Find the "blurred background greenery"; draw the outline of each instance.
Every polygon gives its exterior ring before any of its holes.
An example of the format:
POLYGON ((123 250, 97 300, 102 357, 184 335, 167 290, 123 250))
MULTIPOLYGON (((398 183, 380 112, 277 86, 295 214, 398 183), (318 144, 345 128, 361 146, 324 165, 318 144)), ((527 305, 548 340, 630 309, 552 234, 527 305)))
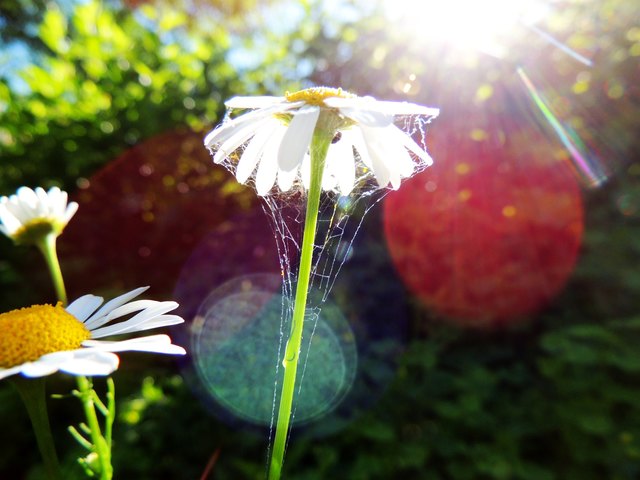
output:
MULTIPOLYGON (((109 296, 148 283, 152 298, 177 298, 188 325, 170 332, 188 348, 193 318, 209 292, 232 278, 258 273, 280 273, 274 238, 256 195, 210 161, 201 139, 224 116, 224 100, 234 95, 275 94, 312 85, 339 86, 354 93, 441 107, 442 115, 428 128, 428 143, 436 164, 370 210, 331 294, 355 333, 359 361, 351 391, 335 411, 293 432, 284 473, 290 479, 640 479, 640 157, 640 9, 634 0, 573 0, 544 2, 546 8, 531 19, 497 21, 518 2, 448 2, 454 9, 443 13, 436 2, 333 0, 178 0, 66 1, 19 0, 0 3, 0 194, 9 195, 20 185, 64 187, 81 208, 58 243, 71 299, 88 292, 109 296)), ((114 458, 116 479, 259 479, 265 474, 268 429, 238 420, 211 399, 192 370, 191 362, 126 353, 116 377, 118 408, 114 458)), ((0 479, 42 478, 35 442, 17 395, 5 381, 0 387, 0 479)), ((0 311, 55 299, 39 254, 0 238, 0 311)), ((67 478, 83 478, 74 460, 81 454, 64 428, 80 420, 70 378, 58 374, 50 379, 52 420, 67 478)))

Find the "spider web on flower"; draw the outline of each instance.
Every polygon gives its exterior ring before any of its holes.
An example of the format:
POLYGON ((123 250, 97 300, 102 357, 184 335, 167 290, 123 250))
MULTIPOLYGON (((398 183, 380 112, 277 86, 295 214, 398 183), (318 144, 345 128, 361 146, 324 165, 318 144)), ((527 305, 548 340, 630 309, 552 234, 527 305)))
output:
MULTIPOLYGON (((391 188, 378 186, 373 171, 365 166, 355 148, 353 152, 356 166, 356 179, 350 195, 342 196, 336 191, 322 191, 317 226, 313 250, 313 257, 309 290, 305 314, 305 332, 311 336, 307 345, 311 345, 323 304, 329 296, 338 274, 351 255, 355 238, 368 211, 384 198, 391 188)), ((282 302, 273 397, 267 456, 269 458, 273 441, 278 399, 278 376, 281 360, 293 317, 295 288, 299 265, 306 206, 307 192, 302 178, 304 169, 300 169, 289 191, 283 192, 275 185, 267 195, 263 196, 263 209, 270 221, 277 247, 282 279, 282 302)), ((432 117, 412 115, 396 116, 395 125, 409 135, 421 146, 425 147, 427 127, 432 117)), ((251 142, 251 138, 220 163, 235 176, 238 162, 246 146, 251 142)), ((308 346, 306 351, 301 353, 302 360, 296 394, 298 398, 302 389, 310 351, 308 346)), ((414 165, 414 175, 424 170, 429 165, 410 151, 414 165)), ((255 189, 255 169, 246 183, 255 189)), ((297 406, 294 399, 290 429, 294 424, 297 406)), ((228 109, 224 122, 228 121, 235 117, 233 109, 228 109)), ((341 140, 338 135, 334 142, 341 140)), ((213 146, 213 154, 218 146, 213 146)))

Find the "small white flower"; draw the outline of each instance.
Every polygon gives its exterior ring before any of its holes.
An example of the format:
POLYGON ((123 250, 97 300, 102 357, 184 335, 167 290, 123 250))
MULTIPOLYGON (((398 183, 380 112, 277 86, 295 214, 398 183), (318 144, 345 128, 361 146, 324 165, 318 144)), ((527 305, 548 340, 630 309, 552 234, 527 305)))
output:
POLYGON ((405 102, 378 101, 371 97, 357 97, 337 89, 321 87, 304 90, 281 97, 235 97, 226 102, 226 107, 234 109, 252 109, 247 113, 226 121, 207 135, 204 142, 213 155, 214 163, 221 163, 237 151, 237 165, 231 165, 238 181, 242 183, 254 177, 258 195, 267 195, 276 183, 281 191, 289 191, 298 179, 307 189, 309 182, 309 146, 322 111, 336 116, 336 136, 328 151, 322 181, 322 189, 336 191, 343 195, 349 195, 362 173, 372 172, 378 185, 385 188, 390 182, 393 189, 397 189, 402 179, 412 176, 417 164, 430 165, 433 160, 412 138, 393 123, 396 116, 416 115, 431 118, 438 116, 439 110, 405 102))
POLYGON ((74 201, 67 204, 68 194, 57 187, 53 187, 47 192, 38 186, 35 190, 27 187, 22 187, 9 197, 3 195, 0 199, 0 231, 16 242, 26 244, 31 243, 45 235, 52 233, 57 236, 61 233, 78 208, 78 204, 74 201))
POLYGON ((41 377, 60 371, 75 375, 108 375, 118 368, 120 358, 113 352, 128 351, 139 351, 181 355, 186 353, 182 347, 173 344, 167 335, 144 336, 117 341, 96 340, 104 337, 141 331, 177 324, 185 321, 179 316, 165 314, 179 306, 173 301, 132 300, 149 287, 142 287, 117 297, 103 305, 103 298, 92 295, 85 295, 74 301, 65 310, 60 302, 56 305, 37 305, 0 314, 0 379, 19 373, 27 377, 41 377), (126 320, 112 321, 136 312, 137 313, 126 320))

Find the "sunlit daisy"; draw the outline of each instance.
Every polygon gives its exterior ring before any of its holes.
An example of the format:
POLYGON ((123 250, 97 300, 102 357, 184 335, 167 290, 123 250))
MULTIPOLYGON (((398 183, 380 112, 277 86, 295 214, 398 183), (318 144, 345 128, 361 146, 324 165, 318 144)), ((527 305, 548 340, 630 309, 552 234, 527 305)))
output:
POLYGON ((0 199, 0 231, 12 239, 17 243, 26 244, 34 243, 49 234, 59 235, 76 212, 79 205, 75 202, 68 203, 68 194, 57 187, 53 187, 47 192, 38 186, 35 190, 27 187, 20 187, 15 194, 8 197, 3 195, 0 199))
POLYGON ((253 177, 258 194, 267 195, 276 183, 281 191, 290 191, 298 178, 307 189, 309 182, 309 148, 315 129, 330 124, 335 136, 327 154, 322 181, 322 189, 336 191, 343 195, 350 194, 361 175, 371 172, 379 186, 397 189, 402 179, 412 175, 417 165, 429 165, 433 162, 427 152, 414 141, 409 134, 395 125, 393 120, 398 116, 419 116, 429 119, 438 116, 439 110, 405 102, 378 101, 371 97, 358 97, 338 89, 320 87, 300 91, 280 97, 263 96, 253 97, 234 97, 225 103, 229 109, 250 109, 247 113, 225 121, 205 137, 205 146, 212 152, 215 163, 222 163, 225 159, 238 157, 234 172, 238 181, 242 183, 253 177))
POLYGON ((60 371, 75 375, 93 376, 110 374, 118 368, 119 358, 114 352, 127 351, 139 351, 169 354, 186 354, 182 347, 173 344, 167 335, 144 336, 117 341, 95 340, 114 335, 131 333, 185 322, 180 316, 166 314, 179 306, 173 301, 132 300, 149 287, 142 287, 117 297, 103 305, 103 298, 92 295, 82 296, 65 308, 59 303, 55 305, 37 305, 0 314, 0 379, 19 373, 27 377, 41 377, 60 371), (125 320, 121 318, 132 313, 136 314, 125 320))

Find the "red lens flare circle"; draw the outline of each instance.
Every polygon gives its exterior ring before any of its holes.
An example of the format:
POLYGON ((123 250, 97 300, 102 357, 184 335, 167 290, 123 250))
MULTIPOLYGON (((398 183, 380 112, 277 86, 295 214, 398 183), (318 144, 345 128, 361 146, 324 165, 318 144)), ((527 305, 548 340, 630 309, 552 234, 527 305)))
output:
POLYGON ((473 129, 460 132, 453 128, 434 129, 430 151, 436 160, 434 165, 406 182, 399 190, 388 195, 385 202, 385 234, 393 261, 406 286, 427 306, 445 318, 461 325, 484 327, 502 326, 535 312, 548 303, 564 286, 575 265, 583 230, 583 209, 579 185, 569 167, 559 159, 562 153, 537 132, 519 128, 510 121, 495 125, 510 125, 509 130, 495 128, 493 133, 473 129))

